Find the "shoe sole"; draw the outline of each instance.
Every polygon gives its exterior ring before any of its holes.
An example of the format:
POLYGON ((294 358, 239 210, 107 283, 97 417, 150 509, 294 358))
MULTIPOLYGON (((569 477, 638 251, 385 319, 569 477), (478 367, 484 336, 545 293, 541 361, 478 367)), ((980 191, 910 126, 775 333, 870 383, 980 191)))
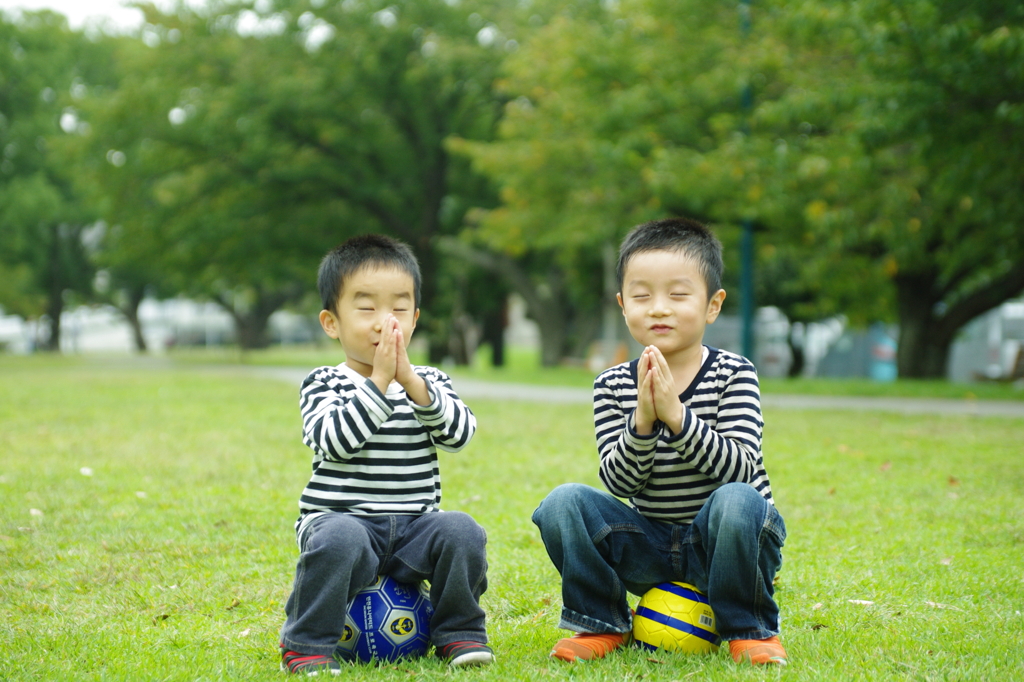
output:
POLYGON ((609 648, 599 652, 592 648, 581 644, 573 640, 573 638, 564 638, 558 642, 549 655, 549 657, 567 662, 586 661, 594 660, 606 657, 610 653, 623 647, 628 643, 628 639, 624 640, 618 644, 609 648))
POLYGON ((471 652, 457 656, 450 661, 449 665, 452 667, 469 667, 486 665, 492 663, 495 659, 493 653, 482 651, 477 652, 471 652))
MULTIPOLYGON (((284 663, 281 663, 280 667, 280 671, 291 675, 299 675, 304 674, 309 677, 318 676, 322 672, 323 668, 310 672, 298 671, 294 672, 290 671, 284 663)), ((343 671, 327 668, 327 671, 332 675, 337 676, 343 671)))

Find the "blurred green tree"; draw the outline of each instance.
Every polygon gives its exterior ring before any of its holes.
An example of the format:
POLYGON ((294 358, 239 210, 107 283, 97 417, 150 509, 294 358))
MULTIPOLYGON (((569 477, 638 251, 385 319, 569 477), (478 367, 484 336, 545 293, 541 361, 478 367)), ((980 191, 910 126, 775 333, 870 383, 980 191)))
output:
POLYGON ((509 60, 506 92, 510 99, 497 143, 463 143, 458 147, 501 187, 502 205, 483 214, 464 239, 514 259, 544 249, 565 261, 649 217, 679 212, 720 224, 728 242, 734 225, 749 219, 758 226, 761 304, 778 304, 795 321, 844 312, 853 322, 896 318, 900 325, 899 373, 905 377, 942 377, 951 341, 965 323, 1024 289, 1024 233, 1020 229, 1024 108, 1024 8, 992 2, 963 3, 923 0, 910 6, 885 0, 842 5, 813 1, 756 3, 751 35, 742 35, 736 6, 660 0, 624 0, 561 14, 509 60), (739 93, 751 91, 754 106, 746 108, 739 93))
POLYGON ((331 3, 281 0, 258 3, 259 9, 233 3, 213 4, 206 11, 183 8, 166 15, 147 7, 146 50, 133 59, 122 89, 95 110, 94 158, 116 149, 120 163, 103 164, 102 184, 113 197, 107 213, 123 263, 155 258, 155 272, 177 289, 213 298, 235 317, 240 345, 251 348, 267 344, 266 323, 271 312, 312 292, 318 258, 338 242, 359 232, 383 231, 409 242, 418 253, 424 274, 422 327, 430 334, 435 357, 448 346, 443 311, 434 308, 439 265, 434 237, 457 227, 476 187, 469 182, 453 189, 450 178, 469 172, 467 162, 451 159, 442 142, 452 133, 476 139, 491 135, 498 110, 491 86, 504 47, 480 39, 482 25, 470 20, 486 3, 449 4, 440 0, 331 3))
POLYGON ((903 377, 944 377, 950 346, 965 323, 1024 290, 1023 168, 1017 160, 1024 151, 1024 8, 992 2, 960 3, 931 0, 910 4, 875 0, 842 6, 819 3, 769 5, 764 14, 765 33, 742 76, 757 92, 748 135, 722 134, 709 154, 677 149, 666 154, 660 167, 662 193, 715 215, 749 217, 773 228, 764 244, 789 258, 797 275, 788 288, 810 293, 818 309, 852 313, 855 318, 896 318, 900 328, 898 368, 903 377))
POLYGON ((90 295, 93 269, 88 257, 87 228, 96 218, 73 185, 73 171, 59 151, 68 139, 85 131, 75 108, 91 87, 104 85, 110 81, 110 43, 102 38, 91 40, 69 28, 62 15, 44 11, 22 13, 16 22, 0 12, 0 230, 0 301, 9 311, 33 318, 44 314, 48 324, 46 335, 38 341, 43 349, 55 351, 60 349, 61 315, 70 295, 90 295))
POLYGON ((557 11, 506 63, 503 90, 509 100, 496 142, 452 141, 452 148, 468 157, 500 187, 501 205, 472 213, 460 247, 505 277, 512 288, 522 295, 541 332, 543 364, 554 365, 568 354, 578 354, 598 332, 605 306, 615 306, 613 292, 605 291, 603 250, 618 243, 630 226, 671 213, 656 188, 653 170, 666 149, 678 145, 702 146, 721 111, 739 112, 736 66, 740 37, 734 7, 695 2, 625 2, 617 3, 581 2, 557 11))

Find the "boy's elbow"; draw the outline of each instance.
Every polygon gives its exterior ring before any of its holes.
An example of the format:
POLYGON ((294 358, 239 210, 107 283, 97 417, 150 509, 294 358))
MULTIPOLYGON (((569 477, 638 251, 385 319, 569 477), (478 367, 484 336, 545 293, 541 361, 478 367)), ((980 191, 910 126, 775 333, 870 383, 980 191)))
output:
POLYGON ((624 485, 623 482, 609 476, 603 470, 599 476, 602 481, 609 492, 618 497, 625 498, 629 498, 639 493, 641 488, 640 486, 624 485))

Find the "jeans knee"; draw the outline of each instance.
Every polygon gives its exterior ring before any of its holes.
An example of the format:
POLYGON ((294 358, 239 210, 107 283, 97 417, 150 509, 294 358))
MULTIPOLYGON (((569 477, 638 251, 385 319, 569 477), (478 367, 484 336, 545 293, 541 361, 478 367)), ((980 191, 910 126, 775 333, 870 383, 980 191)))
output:
POLYGON ((582 505, 582 501, 592 489, 588 486, 576 483, 567 483, 559 486, 552 490, 542 501, 532 516, 532 521, 542 529, 547 525, 551 525, 555 522, 566 519, 570 515, 576 514, 582 505))
POLYGON ((462 546, 472 550, 478 550, 486 545, 486 534, 482 526, 478 524, 472 516, 464 512, 454 511, 441 512, 438 518, 440 523, 440 535, 445 539, 447 544, 457 547, 462 546))
POLYGON ((303 554, 313 553, 339 565, 345 565, 353 561, 357 561, 372 553, 366 531, 356 522, 344 515, 338 515, 325 518, 309 531, 304 543, 303 554))
POLYGON ((722 486, 713 492, 708 501, 710 514, 709 522, 712 527, 721 530, 732 528, 760 527, 763 523, 770 504, 753 487, 746 483, 730 483, 722 486))

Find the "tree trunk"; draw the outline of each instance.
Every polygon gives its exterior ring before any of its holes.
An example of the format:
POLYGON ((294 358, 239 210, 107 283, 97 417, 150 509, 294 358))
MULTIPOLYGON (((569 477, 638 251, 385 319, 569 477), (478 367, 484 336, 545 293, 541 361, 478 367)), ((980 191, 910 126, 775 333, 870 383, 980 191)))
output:
POLYGON ((546 367, 557 366, 561 361, 566 350, 568 313, 561 301, 566 300, 562 273, 554 263, 549 267, 541 285, 536 284, 520 264, 507 255, 478 249, 452 238, 444 238, 439 242, 442 249, 457 257, 465 258, 503 277, 512 289, 524 299, 527 309, 527 316, 538 324, 541 340, 541 364, 546 367))
POLYGON ((138 309, 145 295, 145 286, 136 286, 129 289, 127 293, 127 299, 124 306, 117 307, 132 327, 134 341, 136 349, 139 353, 146 354, 148 350, 140 320, 138 314, 138 309))
POLYGON ((266 312, 262 311, 250 311, 244 314, 233 315, 235 323, 237 342, 242 349, 249 350, 263 349, 270 345, 269 337, 267 331, 270 314, 275 311, 266 312))
POLYGON ((484 317, 482 323, 482 341, 491 347, 491 362, 493 367, 503 367, 505 363, 505 355, 504 332, 507 325, 507 303, 503 303, 501 307, 487 313, 484 317))
POLYGON ((528 305, 528 316, 538 324, 541 343, 541 364, 545 367, 551 367, 558 366, 563 358, 566 341, 565 317, 560 314, 561 310, 560 306, 553 305, 549 307, 542 306, 538 308, 532 308, 528 305))
POLYGON ((61 339, 61 317, 64 305, 64 278, 61 271, 61 244, 58 224, 49 227, 49 256, 47 265, 46 284, 47 297, 46 306, 46 314, 49 319, 49 335, 41 349, 48 352, 59 352, 61 339))
POLYGON ((939 272, 935 271, 899 274, 893 280, 895 285, 900 328, 897 356, 898 375, 903 378, 945 378, 949 354, 956 333, 970 321, 1024 291, 1024 264, 1015 264, 1000 275, 989 278, 983 285, 957 297, 950 306, 943 303, 947 293, 940 284, 939 272))
POLYGON ((63 290, 57 285, 56 292, 52 289, 48 294, 47 304, 48 330, 48 337, 42 346, 42 350, 49 352, 60 352, 61 330, 61 318, 63 310, 63 290))
POLYGON ((787 371, 787 378, 796 378, 801 376, 806 365, 806 357, 804 347, 805 341, 805 337, 802 323, 797 322, 791 327, 790 332, 787 336, 787 341, 791 354, 791 362, 787 371), (796 325, 801 325, 801 332, 796 332, 796 325))
POLYGON ((269 317, 288 301, 297 297, 298 288, 293 287, 286 291, 265 292, 261 291, 255 292, 255 299, 251 305, 238 306, 220 294, 213 299, 230 314, 235 324, 236 337, 239 347, 245 350, 263 349, 270 345, 270 340, 268 335, 269 317))
POLYGON ((945 376, 946 363, 953 335, 947 334, 942 320, 935 312, 941 298, 934 290, 937 272, 898 274, 894 279, 900 327, 897 354, 898 375, 903 378, 941 378, 945 376))

